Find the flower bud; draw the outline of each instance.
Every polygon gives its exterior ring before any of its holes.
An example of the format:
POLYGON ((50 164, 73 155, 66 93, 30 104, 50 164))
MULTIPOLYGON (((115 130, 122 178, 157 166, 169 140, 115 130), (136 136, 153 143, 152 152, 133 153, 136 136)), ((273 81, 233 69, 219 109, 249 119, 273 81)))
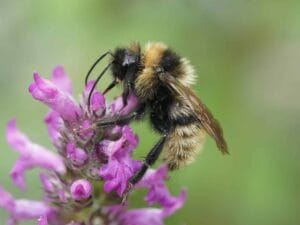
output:
POLYGON ((87 180, 85 179, 79 179, 72 183, 71 188, 71 194, 73 199, 77 201, 84 200, 88 199, 92 194, 92 187, 91 183, 87 180))

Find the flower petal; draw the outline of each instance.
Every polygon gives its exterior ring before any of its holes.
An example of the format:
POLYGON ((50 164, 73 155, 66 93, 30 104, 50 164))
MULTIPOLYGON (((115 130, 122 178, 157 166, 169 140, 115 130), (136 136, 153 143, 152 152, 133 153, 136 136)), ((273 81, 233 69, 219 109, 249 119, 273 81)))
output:
POLYGON ((69 92, 67 93, 72 94, 72 83, 67 74, 66 74, 63 66, 58 66, 53 69, 51 80, 54 84, 58 86, 58 88, 62 90, 62 91, 69 92))
POLYGON ((77 166, 81 166, 85 164, 85 163, 88 158, 88 156, 84 150, 80 148, 77 148, 75 144, 71 143, 68 143, 66 147, 67 158, 71 160, 73 164, 77 166))
POLYGON ((116 191, 120 197, 126 190, 128 183, 128 181, 141 166, 140 162, 132 159, 131 156, 133 149, 137 146, 138 142, 137 136, 133 134, 132 130, 128 126, 124 126, 122 130, 122 136, 119 140, 115 141, 109 141, 103 142, 103 151, 108 157, 108 163, 101 167, 99 174, 105 181, 104 190, 107 192, 116 191))
POLYGON ((92 125, 90 121, 88 120, 84 120, 81 125, 80 134, 83 139, 88 140, 94 135, 95 131, 95 130, 92 125))
POLYGON ((113 158, 105 165, 101 167, 99 174, 105 181, 104 188, 105 191, 108 192, 116 191, 119 196, 122 196, 125 191, 127 188, 128 182, 129 180, 133 175, 140 167, 141 163, 138 161, 133 160, 129 157, 128 157, 121 160, 123 161, 117 161, 119 160, 113 158))
POLYGON ((104 152, 107 156, 112 157, 118 158, 120 159, 125 156, 130 156, 132 152, 136 147, 138 144, 138 136, 134 134, 131 128, 130 129, 127 125, 123 127, 122 128, 122 135, 118 140, 114 141, 108 141, 103 149, 104 152))
MULTIPOLYGON (((100 116, 104 111, 106 106, 105 102, 105 98, 104 97, 99 91, 95 90, 94 90, 91 96, 91 108, 96 115, 100 116)), ((84 93, 83 91, 83 96, 85 104, 87 104, 88 97, 93 86, 95 82, 96 81, 90 80, 85 88, 84 93)))
POLYGON ((20 158, 17 161, 11 173, 13 180, 16 184, 16 185, 22 189, 24 189, 26 185, 25 184, 24 172, 29 169, 36 167, 44 168, 46 169, 53 170, 59 173, 65 173, 66 169, 63 161, 59 156, 55 154, 43 147, 38 145, 31 142, 25 134, 24 134, 17 128, 15 120, 11 120, 8 124, 6 132, 6 138, 11 147, 15 149, 20 154, 20 158))
POLYGON ((125 115, 131 112, 133 112, 136 108, 138 104, 138 99, 134 94, 130 93, 127 100, 127 104, 128 105, 124 106, 123 97, 121 96, 115 99, 110 105, 108 109, 108 114, 111 114, 116 115, 114 114, 121 115, 125 115))
POLYGON ((175 213, 178 209, 182 208, 186 200, 187 192, 186 190, 182 190, 179 195, 180 196, 174 197, 174 196, 167 202, 170 204, 165 205, 163 209, 162 214, 163 217, 167 217, 175 213))
POLYGON ((143 178, 137 185, 137 187, 145 187, 149 189, 149 191, 146 197, 146 201, 147 201, 149 205, 154 205, 152 204, 159 203, 163 208, 163 216, 168 216, 172 214, 178 209, 182 207, 185 201, 186 197, 186 192, 187 191, 183 190, 178 197, 172 196, 169 191, 166 185, 164 180, 167 178, 167 167, 164 165, 159 168, 155 170, 152 169, 147 171, 146 175, 143 178))
POLYGON ((46 116, 43 121, 47 124, 48 128, 48 133, 54 145, 59 146, 61 135, 60 131, 61 131, 64 126, 63 120, 62 119, 56 111, 51 110, 46 116))
POLYGON ((21 199, 17 200, 12 197, 10 193, 6 192, 0 185, 0 207, 4 208, 10 215, 10 223, 12 224, 16 223, 21 220, 37 219, 41 216, 46 215, 53 213, 53 209, 44 203, 43 202, 26 200, 27 199, 21 199))
POLYGON ((12 211, 14 209, 15 205, 15 200, 11 194, 7 192, 0 186, 0 207, 5 209, 7 211, 12 211))
POLYGON ((163 220, 162 209, 156 208, 146 208, 134 209, 128 210, 128 209, 127 205, 113 205, 108 207, 104 207, 103 212, 108 215, 108 218, 113 221, 117 224, 128 225, 163 225, 163 220))
POLYGON ((51 182, 51 178, 46 175, 47 174, 41 173, 40 174, 40 179, 42 183, 43 187, 46 192, 54 192, 55 189, 53 183, 51 182))
POLYGON ((47 218, 46 216, 41 216, 38 220, 38 224, 36 225, 48 225, 47 218))
POLYGON ((25 171, 33 168, 33 164, 31 162, 27 162, 26 157, 20 157, 15 163, 14 167, 11 169, 10 174, 11 177, 15 185, 24 191, 26 190, 26 186, 25 171))
POLYGON ((14 211, 14 216, 18 218, 19 219, 36 219, 43 215, 46 215, 52 212, 52 209, 44 203, 43 202, 26 200, 20 199, 21 200, 16 200, 16 203, 14 211))
POLYGON ((121 216, 120 220, 122 225, 161 225, 165 224, 163 222, 162 210, 157 208, 141 208, 143 209, 138 209, 130 210, 126 212, 121 216))
POLYGON ((97 92, 92 95, 91 104, 92 107, 91 107, 94 112, 99 116, 101 115, 105 108, 105 99, 103 95, 99 92, 97 92))
POLYGON ((81 115, 82 111, 70 94, 59 89, 55 84, 48 80, 41 78, 38 73, 34 73, 34 81, 29 87, 29 91, 34 98, 42 102, 47 105, 55 111, 59 113, 62 118, 67 121, 72 122, 76 121, 77 117, 81 115))

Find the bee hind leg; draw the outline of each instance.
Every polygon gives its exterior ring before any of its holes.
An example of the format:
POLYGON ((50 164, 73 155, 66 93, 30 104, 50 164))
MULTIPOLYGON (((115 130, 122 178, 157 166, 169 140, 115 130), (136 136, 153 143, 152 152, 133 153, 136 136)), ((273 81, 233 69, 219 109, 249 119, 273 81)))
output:
POLYGON ((123 199, 122 202, 123 204, 126 202, 128 194, 134 186, 134 185, 140 181, 145 174, 149 167, 153 165, 155 163, 159 156, 162 151, 163 147, 167 137, 167 134, 165 134, 155 145, 150 151, 147 155, 143 164, 142 163, 142 167, 130 178, 127 189, 123 195, 123 199))
POLYGON ((156 144, 150 151, 147 155, 143 164, 139 171, 131 178, 129 182, 133 185, 139 182, 142 178, 146 172, 148 168, 154 164, 162 151, 163 147, 167 137, 167 135, 164 135, 156 144))

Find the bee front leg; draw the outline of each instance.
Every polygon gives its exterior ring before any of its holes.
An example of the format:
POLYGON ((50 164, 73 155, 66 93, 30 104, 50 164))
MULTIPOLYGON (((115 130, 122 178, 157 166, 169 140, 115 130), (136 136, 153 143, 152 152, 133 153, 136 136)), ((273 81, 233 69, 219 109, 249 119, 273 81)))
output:
POLYGON ((105 95, 107 93, 119 83, 119 80, 116 79, 112 81, 112 84, 111 82, 105 90, 104 89, 103 95, 105 95))
POLYGON ((108 118, 103 119, 96 123, 96 126, 102 128, 117 125, 123 125, 127 124, 131 121, 136 119, 140 119, 143 118, 144 114, 145 114, 146 106, 145 104, 140 104, 142 105, 139 105, 138 109, 126 115, 119 115, 108 118))
POLYGON ((128 103, 128 99, 129 93, 128 92, 124 92, 122 95, 122 99, 124 107, 125 105, 126 107, 128 103))

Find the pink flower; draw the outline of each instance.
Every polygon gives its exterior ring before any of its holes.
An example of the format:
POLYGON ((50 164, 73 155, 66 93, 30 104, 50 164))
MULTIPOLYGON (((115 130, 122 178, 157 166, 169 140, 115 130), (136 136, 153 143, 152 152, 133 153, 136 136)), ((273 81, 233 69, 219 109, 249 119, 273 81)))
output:
POLYGON ((59 89, 68 93, 71 94, 73 93, 72 87, 72 83, 68 76, 65 72, 64 68, 61 66, 57 66, 57 67, 53 69, 51 80, 59 89))
POLYGON ((74 165, 81 166, 87 161, 88 157, 87 153, 82 149, 77 147, 76 146, 74 143, 68 143, 66 146, 66 152, 67 158, 71 159, 71 160, 74 165))
POLYGON ((128 182, 131 177, 140 167, 141 163, 131 158, 132 151, 136 148, 138 142, 137 136, 133 135, 132 130, 128 126, 124 126, 122 130, 122 136, 119 140, 115 141, 110 141, 106 142, 105 146, 101 149, 108 157, 108 163, 101 168, 99 173, 101 177, 105 180, 104 189, 107 193, 115 190, 119 196, 122 196, 127 188, 128 182))
POLYGON ((65 120, 69 122, 74 122, 82 113, 82 111, 75 101, 69 93, 62 90, 52 82, 48 80, 42 79, 38 73, 34 73, 34 81, 29 87, 29 91, 34 98, 41 101, 55 111, 65 120))
POLYGON ((20 154, 20 156, 12 170, 11 175, 16 185, 24 191, 26 187, 26 184, 24 175, 25 171, 34 167, 38 167, 47 169, 55 171, 62 174, 65 173, 66 169, 61 157, 43 147, 33 143, 29 140, 25 134, 24 134, 17 128, 15 120, 11 120, 8 124, 6 133, 6 137, 8 142, 11 146, 13 148, 20 154))
POLYGON ((0 186, 0 207, 5 209, 10 215, 9 223, 12 224, 16 224, 21 220, 35 219, 38 218, 43 215, 48 216, 52 213, 53 209, 49 206, 43 202, 26 200, 25 199, 21 199, 17 200, 13 197, 0 186))
MULTIPOLYGON (((103 95, 99 92, 95 90, 94 90, 92 95, 91 98, 91 108, 93 112, 99 116, 103 113, 106 107, 105 103, 105 99, 103 95)), ((88 99, 88 96, 91 90, 93 85, 94 85, 94 81, 89 81, 85 89, 83 95, 83 97, 85 101, 86 103, 88 99)))
POLYGON ((119 97, 115 99, 115 101, 109 106, 108 111, 109 113, 121 115, 125 115, 131 112, 136 108, 136 106, 138 103, 137 97, 133 94, 130 94, 128 97, 127 104, 125 107, 124 104, 122 96, 119 97))
POLYGON ((148 189, 149 191, 146 197, 146 201, 151 205, 158 203, 162 206, 164 207, 163 214, 164 216, 168 216, 172 214, 178 209, 182 207, 185 201, 186 197, 186 192, 187 191, 183 190, 178 197, 172 196, 169 191, 164 181, 167 177, 167 167, 164 165, 159 168, 155 170, 151 169, 147 171, 146 175, 143 178, 138 184, 137 187, 144 187, 148 189))
POLYGON ((64 123, 62 119, 56 111, 51 111, 45 116, 44 121, 48 127, 48 133, 54 145, 58 144, 61 137, 61 133, 60 132, 64 126, 64 123))

